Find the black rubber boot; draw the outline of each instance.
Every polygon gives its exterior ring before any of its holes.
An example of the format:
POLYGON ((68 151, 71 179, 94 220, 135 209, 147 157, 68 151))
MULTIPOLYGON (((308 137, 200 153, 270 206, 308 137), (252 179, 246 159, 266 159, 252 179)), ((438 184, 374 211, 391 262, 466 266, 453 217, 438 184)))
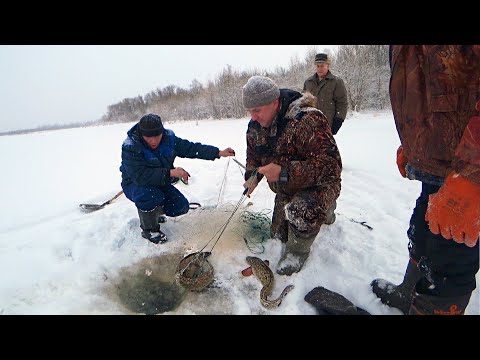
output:
POLYGON ((376 279, 371 282, 372 290, 381 300, 386 305, 400 309, 404 315, 408 315, 413 296, 413 291, 417 283, 423 276, 422 272, 418 269, 417 264, 414 260, 410 258, 403 281, 402 283, 397 286, 387 280, 381 279, 376 279))
POLYGON ((163 214, 165 214, 162 206, 158 206, 156 209, 157 211, 158 223, 161 224, 166 222, 167 220, 166 216, 163 214))
POLYGON ((167 237, 160 229, 159 218, 160 214, 157 207, 150 211, 144 211, 137 209, 139 214, 140 222, 140 226, 142 230, 142 237, 156 244, 163 243, 167 241, 167 237))
POLYGON ((318 315, 371 315, 365 310, 355 306, 352 302, 340 294, 319 286, 310 291, 304 298, 304 300, 312 305, 316 308, 318 315))
POLYGON ((414 293, 413 300, 409 311, 409 315, 463 315, 471 297, 471 293, 464 295, 453 297, 440 297, 431 295, 414 293))

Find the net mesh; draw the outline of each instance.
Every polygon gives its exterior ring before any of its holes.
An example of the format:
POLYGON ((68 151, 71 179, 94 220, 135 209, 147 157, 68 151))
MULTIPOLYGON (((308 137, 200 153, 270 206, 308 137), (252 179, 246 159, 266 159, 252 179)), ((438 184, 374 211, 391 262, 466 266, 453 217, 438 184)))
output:
MULTIPOLYGON (((221 231, 232 214, 236 204, 223 204, 219 206, 206 206, 195 209, 176 221, 176 232, 194 252, 186 256, 178 265, 176 274, 177 280, 185 288, 196 291, 202 290, 212 282, 214 273, 213 267, 206 259, 215 243, 221 231), (177 226, 182 224, 186 226, 177 226)), ((270 216, 271 210, 256 212, 244 208, 234 214, 224 232, 215 247, 216 251, 220 252, 237 251, 246 244, 251 253, 259 254, 264 252, 264 242, 270 238, 270 231, 271 221, 270 216)))

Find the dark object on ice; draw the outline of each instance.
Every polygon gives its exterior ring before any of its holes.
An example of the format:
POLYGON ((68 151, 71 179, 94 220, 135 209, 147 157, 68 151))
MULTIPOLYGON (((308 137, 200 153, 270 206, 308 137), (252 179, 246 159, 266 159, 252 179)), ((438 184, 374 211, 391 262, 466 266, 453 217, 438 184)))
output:
POLYGON ((310 291, 305 297, 304 300, 315 307, 319 315, 371 315, 366 311, 356 306, 342 295, 319 286, 310 291))
POLYGON ((369 230, 373 230, 373 227, 372 227, 365 222, 367 221, 357 221, 353 219, 351 219, 349 220, 355 223, 357 223, 369 229, 369 230))

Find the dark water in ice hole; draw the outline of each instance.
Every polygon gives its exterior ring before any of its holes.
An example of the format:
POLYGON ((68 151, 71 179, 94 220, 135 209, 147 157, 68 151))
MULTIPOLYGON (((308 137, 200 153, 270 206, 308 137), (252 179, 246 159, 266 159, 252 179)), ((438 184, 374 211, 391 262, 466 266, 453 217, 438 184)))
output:
POLYGON ((174 275, 177 264, 184 256, 176 254, 164 254, 159 256, 147 258, 129 267, 121 269, 117 278, 113 281, 115 285, 115 291, 123 305, 133 312, 143 314, 152 315, 175 310, 185 298, 187 290, 174 282, 174 275))

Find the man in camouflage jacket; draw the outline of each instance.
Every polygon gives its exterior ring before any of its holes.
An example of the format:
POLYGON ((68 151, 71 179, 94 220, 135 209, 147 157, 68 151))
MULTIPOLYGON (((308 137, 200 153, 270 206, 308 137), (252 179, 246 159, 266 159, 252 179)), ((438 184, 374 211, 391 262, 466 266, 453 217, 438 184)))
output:
POLYGON ((300 271, 309 254, 311 245, 315 239, 322 224, 326 222, 329 213, 340 193, 342 164, 339 152, 326 117, 315 106, 315 98, 310 94, 303 94, 289 89, 280 89, 269 77, 252 76, 243 88, 243 100, 244 106, 251 116, 246 136, 247 144, 247 170, 245 174, 245 185, 248 189, 247 196, 251 194, 261 179, 265 176, 272 191, 276 193, 271 229, 271 238, 277 238, 286 243, 285 250, 277 267, 277 274, 288 275, 300 271), (256 171, 257 176, 251 176, 256 171))

